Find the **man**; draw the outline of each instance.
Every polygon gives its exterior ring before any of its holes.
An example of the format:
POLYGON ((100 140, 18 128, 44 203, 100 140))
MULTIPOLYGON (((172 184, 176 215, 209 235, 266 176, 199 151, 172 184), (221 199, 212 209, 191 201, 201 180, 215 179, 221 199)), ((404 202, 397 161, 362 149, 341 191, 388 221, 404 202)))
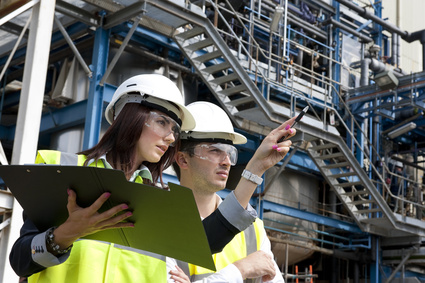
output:
MULTIPOLYGON (((176 162, 173 166, 182 185, 192 189, 201 217, 205 218, 215 211, 222 201, 216 192, 225 188, 231 165, 235 165, 237 160, 237 149, 232 145, 246 143, 246 138, 242 135, 235 133, 229 117, 220 107, 208 102, 195 102, 187 106, 195 118, 197 125, 194 130, 182 134, 180 150, 177 155, 176 162)), ((177 268, 172 260, 167 260, 167 266, 170 271, 171 277, 176 282, 188 282, 183 272, 189 277, 192 282, 198 281, 207 282, 240 282, 248 278, 273 282, 284 282, 282 275, 273 259, 269 241, 261 220, 257 219, 254 223, 244 231, 238 234, 221 252, 213 256, 217 270, 216 274, 210 270, 189 264, 179 262, 177 268)), ((245 197, 250 198, 255 188, 263 181, 260 177, 266 170, 282 159, 289 150, 292 141, 287 140, 277 144, 278 139, 287 134, 291 136, 295 134, 295 130, 289 128, 294 119, 290 119, 267 136, 248 164, 234 193, 238 194, 241 188, 245 189, 245 197), (247 194, 249 190, 251 194, 247 194)))

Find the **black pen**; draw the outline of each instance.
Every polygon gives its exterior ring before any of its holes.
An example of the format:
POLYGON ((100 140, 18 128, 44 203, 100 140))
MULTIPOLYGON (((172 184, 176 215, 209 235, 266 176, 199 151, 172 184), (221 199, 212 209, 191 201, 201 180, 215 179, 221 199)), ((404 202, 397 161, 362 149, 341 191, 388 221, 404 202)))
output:
MULTIPOLYGON (((309 106, 306 106, 299 114, 296 118, 294 122, 290 127, 291 128, 295 126, 301 119, 306 113, 308 110, 309 106)), ((277 143, 279 143, 286 139, 289 135, 290 134, 288 134, 283 137, 279 139, 277 143)))

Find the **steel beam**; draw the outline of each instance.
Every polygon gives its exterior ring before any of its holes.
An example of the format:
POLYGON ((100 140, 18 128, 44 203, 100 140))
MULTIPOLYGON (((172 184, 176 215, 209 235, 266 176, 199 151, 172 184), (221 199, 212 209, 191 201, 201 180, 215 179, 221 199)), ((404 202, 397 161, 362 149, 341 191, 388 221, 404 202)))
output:
POLYGON ((84 132, 83 149, 87 149, 93 147, 98 142, 100 134, 100 129, 102 120, 103 108, 103 94, 104 88, 99 85, 101 79, 106 69, 109 50, 109 42, 110 30, 106 30, 100 27, 96 31, 93 52, 93 61, 91 66, 92 68, 93 76, 90 81, 88 101, 85 126, 84 132))
POLYGON ((62 0, 58 0, 56 6, 56 11, 62 14, 73 18, 88 25, 94 26, 96 27, 100 26, 99 19, 99 17, 93 16, 93 14, 83 9, 77 7, 73 5, 62 0))
MULTIPOLYGON (((32 18, 27 48, 27 54, 25 62, 21 95, 19 106, 16 132, 14 142, 12 157, 12 164, 18 164, 33 163, 35 158, 38 143, 39 131, 45 88, 48 63, 55 6, 55 1, 49 0, 40 0, 40 2, 33 6, 32 18)), ((8 255, 14 242, 19 235, 19 230, 22 225, 22 209, 15 199, 13 207, 13 212, 11 218, 11 224, 4 228, 1 240, 0 251, 0 274, 1 282, 13 282, 18 280, 8 261, 8 255)))

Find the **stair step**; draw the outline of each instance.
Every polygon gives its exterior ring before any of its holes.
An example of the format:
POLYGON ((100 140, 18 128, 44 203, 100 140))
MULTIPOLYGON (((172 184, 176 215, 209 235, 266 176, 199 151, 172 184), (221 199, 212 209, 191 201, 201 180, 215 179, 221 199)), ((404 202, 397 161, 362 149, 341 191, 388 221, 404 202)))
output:
POLYGON ((184 47, 184 48, 192 51, 196 51, 205 48, 205 47, 213 45, 214 42, 213 41, 211 38, 207 38, 207 39, 202 40, 195 43, 193 43, 184 47))
POLYGON ((353 211, 354 213, 363 214, 378 212, 379 212, 383 211, 379 208, 374 208, 372 209, 368 209, 353 211))
POLYGON ((349 202, 347 203, 353 205, 357 205, 366 204, 373 203, 373 201, 371 200, 358 200, 356 201, 349 202))
POLYGON ((348 171, 350 172, 346 172, 335 174, 329 175, 329 177, 338 178, 350 176, 354 176, 358 174, 357 173, 352 171, 348 171))
POLYGON ((369 193, 365 190, 360 190, 358 191, 354 191, 342 193, 342 195, 350 196, 354 196, 359 195, 367 194, 369 193))
POLYGON ((222 52, 218 50, 216 50, 212 52, 208 52, 199 56, 192 58, 193 61, 203 63, 210 61, 217 58, 222 57, 222 52))
POLYGON ((359 185, 363 185, 364 184, 360 181, 357 181, 353 182, 342 182, 338 184, 338 186, 345 187, 347 187, 359 185))
POLYGON ((216 64, 208 67, 201 70, 201 72, 204 72, 209 74, 213 74, 223 70, 227 70, 230 66, 231 65, 227 62, 223 62, 223 63, 216 64))
POLYGON ((247 90, 246 89, 245 85, 237 85, 239 86, 235 86, 229 87, 218 92, 218 94, 229 96, 235 94, 239 93, 245 90, 247 90))
POLYGON ((336 144, 330 143, 325 143, 327 144, 322 144, 313 146, 309 148, 309 149, 317 151, 319 150, 332 148, 336 148, 337 146, 336 144))
POLYGON ((236 73, 232 73, 228 75, 224 75, 222 76, 217 78, 210 81, 209 80, 210 84, 215 84, 220 85, 225 83, 230 82, 234 80, 239 79, 239 77, 236 73))
POLYGON ((339 168, 343 167, 350 166, 350 163, 348 162, 341 162, 339 163, 334 163, 323 166, 322 167, 322 168, 331 169, 339 168))
POLYGON ((177 35, 176 34, 176 38, 178 38, 184 40, 189 39, 187 38, 192 38, 196 36, 204 33, 205 32, 204 28, 198 27, 196 27, 184 32, 177 35))
POLYGON ((246 97, 235 99, 229 102, 226 102, 226 104, 232 106, 236 107, 253 101, 253 98, 250 96, 246 96, 246 97))
POLYGON ((329 159, 335 158, 338 157, 344 157, 344 154, 340 152, 331 154, 325 155, 323 155, 315 157, 315 158, 324 160, 329 159))

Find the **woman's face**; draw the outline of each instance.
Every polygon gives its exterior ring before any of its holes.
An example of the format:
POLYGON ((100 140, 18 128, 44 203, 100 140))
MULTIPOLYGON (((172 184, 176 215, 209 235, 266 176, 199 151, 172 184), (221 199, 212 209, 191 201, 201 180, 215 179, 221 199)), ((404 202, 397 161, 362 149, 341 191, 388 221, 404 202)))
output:
POLYGON ((136 152, 137 156, 136 159, 139 164, 145 161, 152 163, 158 162, 168 149, 170 145, 173 146, 175 141, 179 138, 180 128, 176 122, 167 115, 160 111, 156 110, 150 112, 150 116, 144 126, 137 145, 136 152))

